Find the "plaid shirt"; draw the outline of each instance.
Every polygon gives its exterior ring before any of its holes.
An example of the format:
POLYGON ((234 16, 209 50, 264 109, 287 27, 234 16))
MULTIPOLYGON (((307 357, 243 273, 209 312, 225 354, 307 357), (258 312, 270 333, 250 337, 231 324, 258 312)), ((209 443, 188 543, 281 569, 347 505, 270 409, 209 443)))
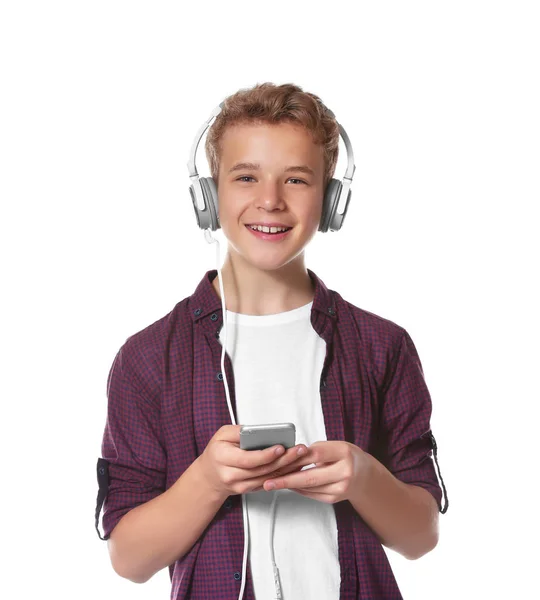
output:
MULTIPOLYGON (((207 271, 193 294, 179 302, 170 313, 127 339, 116 355, 107 380, 108 410, 101 451, 97 466, 99 489, 96 510, 96 530, 102 504, 104 540, 126 512, 169 489, 204 449, 220 426, 231 423, 220 364, 222 347, 218 337, 223 323, 221 301, 211 284, 218 271, 207 271)), ((376 457, 401 481, 423 487, 434 496, 442 513, 448 508, 442 509, 442 494, 432 460, 432 451, 437 449, 430 425, 432 406, 417 351, 407 331, 391 321, 350 304, 307 269, 316 286, 311 313, 311 324, 328 345, 320 382, 321 403, 328 440, 346 440, 376 457)), ((231 495, 222 505, 202 535, 182 558, 169 566, 173 600, 237 599, 241 583, 244 536, 241 495, 231 495)), ((402 598, 385 551, 376 535, 347 500, 334 504, 338 529, 338 545, 341 574, 340 599, 345 600, 398 600, 402 598)), ((225 355, 225 368, 236 419, 235 389, 231 360, 225 355)), ((248 562, 244 600, 255 600, 248 562)))

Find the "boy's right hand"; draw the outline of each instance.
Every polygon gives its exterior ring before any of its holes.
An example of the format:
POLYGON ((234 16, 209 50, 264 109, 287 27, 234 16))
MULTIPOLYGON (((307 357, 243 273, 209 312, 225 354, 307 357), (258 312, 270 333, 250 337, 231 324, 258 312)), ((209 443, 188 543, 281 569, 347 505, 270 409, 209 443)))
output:
POLYGON ((281 445, 274 446, 261 450, 244 450, 239 447, 241 425, 224 425, 215 433, 198 459, 203 474, 210 485, 219 495, 225 498, 232 494, 243 494, 263 489, 263 484, 267 479, 299 470, 304 466, 313 463, 309 456, 309 451, 305 444, 300 444, 288 449, 280 455, 276 455, 276 448, 285 448, 281 445), (297 454, 299 448, 303 448, 304 454, 297 454))

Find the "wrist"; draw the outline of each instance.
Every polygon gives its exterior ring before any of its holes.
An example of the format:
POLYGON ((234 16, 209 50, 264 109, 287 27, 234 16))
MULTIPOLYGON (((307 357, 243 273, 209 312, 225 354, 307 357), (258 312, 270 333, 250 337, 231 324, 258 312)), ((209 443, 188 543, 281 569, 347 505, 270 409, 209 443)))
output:
POLYGON ((205 466, 204 454, 201 454, 192 464, 190 468, 193 476, 195 485, 205 489, 206 495, 211 498, 217 503, 221 504, 228 498, 229 494, 226 490, 218 488, 212 481, 205 466))

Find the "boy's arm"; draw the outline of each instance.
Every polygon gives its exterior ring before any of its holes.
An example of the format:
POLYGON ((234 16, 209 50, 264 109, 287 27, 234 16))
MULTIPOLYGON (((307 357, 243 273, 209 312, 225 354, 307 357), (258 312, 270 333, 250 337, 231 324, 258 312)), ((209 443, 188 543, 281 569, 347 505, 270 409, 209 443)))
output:
POLYGON ((111 533, 108 544, 112 565, 117 574, 136 583, 145 583, 156 573, 184 556, 200 537, 221 507, 226 497, 220 496, 208 486, 196 459, 173 485, 163 493, 149 501, 132 509, 122 517, 111 533))
POLYGON ((383 464, 370 454, 364 453, 367 464, 361 481, 349 499, 353 507, 379 538, 383 545, 399 553, 409 560, 415 560, 429 552, 437 545, 439 535, 438 526, 439 510, 435 499, 426 489, 399 481, 383 464))
POLYGON ((365 453, 367 475, 359 482, 351 504, 378 536, 382 544, 397 551, 408 559, 416 559, 433 549, 438 541, 438 514, 441 507, 442 495, 431 456, 432 442, 430 423, 432 408, 431 398, 425 381, 421 363, 413 341, 407 331, 401 328, 401 334, 392 351, 391 359, 380 390, 380 413, 377 444, 371 454, 365 453))
POLYGON ((156 379, 152 366, 133 346, 126 344, 119 351, 112 365, 107 382, 108 410, 101 452, 108 465, 108 475, 104 484, 103 528, 113 568, 118 575, 137 583, 144 583, 157 572, 183 556, 198 539, 225 500, 209 490, 199 469, 199 463, 196 459, 175 483, 166 490, 166 472, 167 460, 161 428, 159 388, 152 383, 156 379))

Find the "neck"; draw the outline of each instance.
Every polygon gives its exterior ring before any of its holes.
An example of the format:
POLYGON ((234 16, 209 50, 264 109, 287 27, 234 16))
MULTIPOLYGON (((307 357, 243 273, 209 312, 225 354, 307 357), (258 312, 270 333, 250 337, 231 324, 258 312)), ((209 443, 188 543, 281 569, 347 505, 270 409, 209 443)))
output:
MULTIPOLYGON (((291 310, 301 307, 313 300, 314 294, 314 284, 310 278, 304 263, 304 252, 292 261, 277 270, 261 270, 243 260, 233 260, 229 251, 221 271, 225 296, 226 309, 238 313, 250 315, 261 315, 274 314, 291 310)), ((221 298, 218 275, 212 282, 213 287, 217 294, 221 298)))

